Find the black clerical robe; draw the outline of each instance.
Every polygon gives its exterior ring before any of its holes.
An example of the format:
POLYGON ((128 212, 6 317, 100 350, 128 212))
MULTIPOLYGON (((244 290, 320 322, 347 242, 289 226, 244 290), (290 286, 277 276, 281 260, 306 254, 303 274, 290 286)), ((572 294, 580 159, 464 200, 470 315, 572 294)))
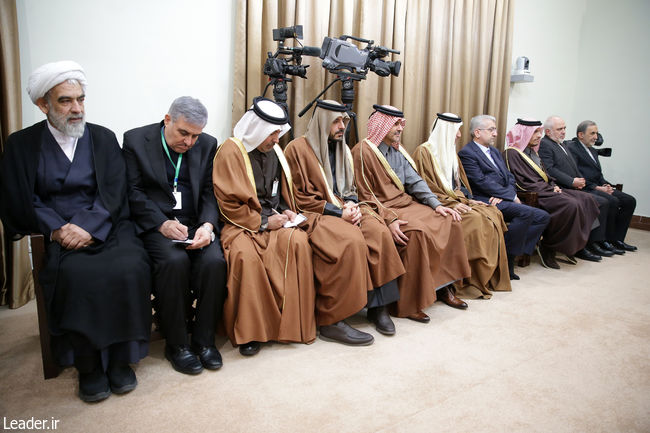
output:
POLYGON ((146 343, 149 338, 151 318, 149 261, 140 241, 135 235, 133 224, 128 219, 125 166, 117 140, 110 130, 94 124, 87 124, 84 135, 78 141, 73 161, 68 160, 43 121, 13 134, 8 138, 0 173, 0 214, 7 230, 14 239, 35 232, 43 232, 46 244, 46 264, 39 277, 44 290, 50 332, 56 336, 74 334, 76 339, 80 335, 96 350, 104 350, 119 343, 141 342, 140 347, 135 347, 127 361, 133 362, 146 354, 146 343), (93 235, 94 243, 88 247, 69 251, 50 239, 52 231, 69 222, 78 225, 93 235))

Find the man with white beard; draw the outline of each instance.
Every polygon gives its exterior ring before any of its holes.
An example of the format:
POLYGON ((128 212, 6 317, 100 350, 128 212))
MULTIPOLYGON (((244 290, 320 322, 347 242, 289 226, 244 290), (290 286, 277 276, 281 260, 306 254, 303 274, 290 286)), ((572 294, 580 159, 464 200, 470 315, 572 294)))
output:
POLYGON ((114 133, 101 126, 84 122, 86 76, 81 66, 71 60, 42 65, 30 75, 27 90, 31 99, 48 118, 9 136, 0 168, 0 215, 6 230, 13 239, 36 232, 43 233, 46 245, 45 266, 39 276, 44 293, 54 356, 61 366, 74 365, 79 373, 79 397, 86 402, 102 401, 112 393, 122 394, 133 390, 137 384, 135 373, 129 366, 147 355, 151 320, 149 259, 129 219, 125 163, 114 133))

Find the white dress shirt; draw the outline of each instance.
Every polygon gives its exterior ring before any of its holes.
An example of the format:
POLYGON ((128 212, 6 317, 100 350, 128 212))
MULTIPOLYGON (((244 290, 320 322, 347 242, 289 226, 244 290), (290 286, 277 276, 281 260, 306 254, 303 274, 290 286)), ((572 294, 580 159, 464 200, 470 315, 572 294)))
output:
POLYGON ((479 144, 474 141, 474 142, 478 148, 482 151, 494 166, 494 167, 498 169, 498 167, 495 162, 491 155, 489 146, 484 146, 479 144))
POLYGON ((589 156, 590 156, 593 161, 597 163, 596 159, 590 151, 590 150, 585 144, 580 141, 580 143, 586 151, 589 156))
POLYGON ((72 162, 73 160, 78 138, 67 136, 50 124, 48 119, 47 124, 50 131, 61 148, 68 159, 72 162))

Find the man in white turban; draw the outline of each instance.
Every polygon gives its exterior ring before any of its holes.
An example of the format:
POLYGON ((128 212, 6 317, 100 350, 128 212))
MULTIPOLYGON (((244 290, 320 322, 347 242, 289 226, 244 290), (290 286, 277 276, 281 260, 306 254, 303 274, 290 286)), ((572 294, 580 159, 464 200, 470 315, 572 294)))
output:
POLYGON ((86 79, 82 68, 74 62, 65 61, 47 64, 37 69, 29 78, 28 94, 48 119, 10 135, 8 139, 0 173, 0 214, 7 230, 15 238, 35 232, 42 232, 46 241, 46 265, 40 275, 46 302, 49 329, 52 336, 54 356, 62 366, 74 365, 79 373, 79 397, 87 402, 103 400, 111 394, 131 391, 137 384, 135 374, 128 364, 137 362, 147 354, 151 319, 150 294, 150 274, 148 257, 129 220, 125 166, 120 148, 113 132, 98 125, 85 123, 84 108, 86 79))
POLYGON ((278 144, 279 138, 290 129, 287 115, 281 107, 269 99, 255 98, 252 108, 247 111, 234 128, 234 136, 225 141, 218 149, 213 164, 213 186, 224 224, 221 234, 221 240, 228 267, 227 288, 228 292, 224 305, 224 324, 231 343, 238 346, 241 355, 252 356, 259 352, 261 342, 273 341, 311 343, 317 337, 314 310, 315 295, 312 252, 306 232, 295 226, 298 220, 292 180, 287 162, 278 144))

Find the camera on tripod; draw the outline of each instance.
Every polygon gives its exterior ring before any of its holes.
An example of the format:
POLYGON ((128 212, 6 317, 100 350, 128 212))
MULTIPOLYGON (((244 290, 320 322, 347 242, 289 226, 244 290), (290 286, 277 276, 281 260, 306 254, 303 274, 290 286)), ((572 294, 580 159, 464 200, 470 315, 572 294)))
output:
POLYGON ((401 68, 401 61, 385 61, 381 59, 391 53, 400 54, 399 51, 380 46, 373 46, 374 41, 355 37, 347 35, 343 35, 336 39, 325 37, 322 44, 320 56, 324 68, 331 72, 335 73, 342 70, 347 70, 354 74, 366 75, 369 70, 380 76, 385 77, 391 75, 398 76, 401 68), (365 48, 361 50, 354 44, 346 40, 351 39, 368 44, 365 48))
POLYGON ((282 79, 288 81, 292 80, 285 77, 288 75, 298 76, 302 78, 306 78, 306 69, 309 65, 302 65, 302 55, 317 57, 320 55, 320 49, 316 47, 303 46, 295 47, 286 47, 284 44, 285 39, 290 38, 301 40, 303 37, 303 25, 299 25, 283 28, 273 29, 273 40, 278 42, 278 48, 275 54, 268 52, 268 57, 264 65, 263 73, 271 78, 282 79), (279 57, 280 55, 291 56, 290 58, 283 57, 279 57))

